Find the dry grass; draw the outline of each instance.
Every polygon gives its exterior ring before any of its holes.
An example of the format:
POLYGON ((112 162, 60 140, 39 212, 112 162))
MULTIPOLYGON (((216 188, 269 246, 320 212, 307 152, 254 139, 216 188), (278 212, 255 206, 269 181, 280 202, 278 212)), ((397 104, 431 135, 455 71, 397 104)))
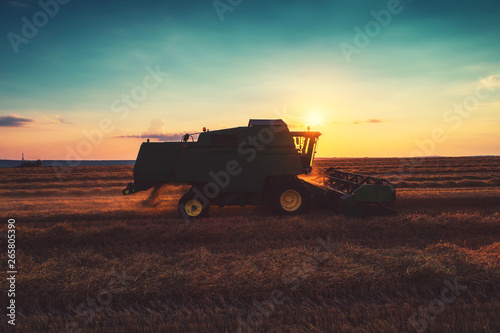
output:
MULTIPOLYGON (((131 167, 77 167, 66 173, 61 183, 51 168, 23 169, 0 169, 0 208, 6 216, 16 218, 19 270, 17 283, 18 331, 77 331, 112 332, 134 331, 155 332, 233 332, 238 330, 260 332, 417 332, 408 320, 415 311, 429 311, 430 302, 440 297, 447 280, 467 287, 430 322, 426 332, 497 332, 500 327, 500 187, 489 181, 500 175, 500 160, 496 158, 458 158, 454 159, 428 159, 400 182, 420 184, 400 187, 395 207, 401 214, 392 217, 348 218, 322 209, 300 217, 276 217, 259 207, 213 207, 209 218, 187 225, 177 217, 176 202, 187 188, 170 186, 122 198, 120 191, 131 178, 131 167), (276 291, 282 293, 282 302, 271 302, 276 291), (330 251, 320 245, 319 238, 330 243, 330 251), (461 184, 466 180, 478 181, 482 184, 461 184), (112 297, 100 305, 103 295, 112 297)), ((318 165, 382 176, 386 170, 398 170, 401 161, 394 159, 337 159, 328 161, 320 160, 318 165)), ((5 223, 0 229, 5 234, 5 223)))

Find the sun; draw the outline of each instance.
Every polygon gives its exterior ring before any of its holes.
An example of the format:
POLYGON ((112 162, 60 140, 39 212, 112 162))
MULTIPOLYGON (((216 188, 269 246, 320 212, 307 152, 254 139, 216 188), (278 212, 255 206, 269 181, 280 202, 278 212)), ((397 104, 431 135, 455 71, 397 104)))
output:
POLYGON ((319 112, 313 111, 311 112, 310 112, 307 118, 308 125, 313 126, 317 126, 323 123, 323 119, 322 115, 319 112))

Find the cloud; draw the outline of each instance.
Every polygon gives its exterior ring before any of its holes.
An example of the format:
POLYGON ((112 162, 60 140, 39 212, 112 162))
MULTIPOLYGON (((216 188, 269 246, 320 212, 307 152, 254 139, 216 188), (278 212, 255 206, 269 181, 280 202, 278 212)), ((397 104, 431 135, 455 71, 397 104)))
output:
POLYGON ((35 121, 34 120, 29 118, 23 118, 15 116, 0 116, 0 127, 22 127, 26 125, 27 123, 31 123, 35 121))
POLYGON ((186 134, 184 133, 165 133, 163 134, 152 134, 132 135, 116 136, 116 138, 133 138, 152 139, 157 139, 160 141, 181 141, 182 136, 186 134))
POLYGON ((74 122, 66 121, 61 118, 60 121, 60 123, 67 124, 72 124, 70 125, 74 124, 74 122))
POLYGON ((498 75, 492 75, 482 80, 483 84, 487 87, 499 87, 500 85, 500 74, 498 75))
POLYGON ((66 124, 74 125, 73 124, 75 123, 73 122, 72 122, 65 120, 59 116, 57 114, 56 118, 58 119, 59 123, 66 124))
POLYGON ((33 123, 37 125, 38 128, 43 128, 43 126, 49 125, 66 124, 71 125, 75 123, 65 120, 58 115, 54 115, 37 117, 36 119, 32 118, 27 118, 21 117, 14 115, 8 115, 6 116, 0 116, 0 127, 13 127, 17 128, 22 127, 26 127, 26 125, 33 123))
MULTIPOLYGON (((181 141, 182 136, 184 136, 187 132, 168 133, 164 133, 164 129, 166 124, 164 120, 160 118, 156 118, 151 120, 151 124, 146 132, 140 135, 132 135, 116 136, 116 138, 130 138, 153 139, 158 139, 158 141, 181 141)), ((192 131, 187 133, 193 133, 192 131)))
POLYGON ((367 119, 369 120, 361 121, 357 121, 353 122, 353 124, 357 124, 370 123, 380 123, 385 122, 385 120, 377 119, 367 119))
POLYGON ((50 116, 42 116, 43 121, 40 123, 46 125, 63 124, 67 124, 72 125, 75 123, 68 121, 64 120, 63 118, 58 115, 54 115, 50 116))
POLYGON ((151 120, 151 126, 148 128, 147 133, 157 134, 159 133, 163 133, 166 124, 163 119, 157 118, 151 120))

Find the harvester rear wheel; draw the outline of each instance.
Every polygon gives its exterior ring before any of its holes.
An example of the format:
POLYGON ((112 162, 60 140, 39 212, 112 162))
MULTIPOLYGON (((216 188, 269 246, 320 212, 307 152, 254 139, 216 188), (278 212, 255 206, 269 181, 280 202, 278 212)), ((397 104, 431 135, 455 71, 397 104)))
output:
POLYGON ((297 179, 284 181, 278 184, 271 197, 271 207, 275 213, 285 215, 297 215, 305 212, 308 210, 310 203, 310 196, 306 187, 297 179))
POLYGON ((190 190, 180 198, 178 205, 178 209, 179 213, 183 218, 192 219, 204 217, 208 214, 209 210, 209 203, 203 202, 198 197, 192 190, 190 190))

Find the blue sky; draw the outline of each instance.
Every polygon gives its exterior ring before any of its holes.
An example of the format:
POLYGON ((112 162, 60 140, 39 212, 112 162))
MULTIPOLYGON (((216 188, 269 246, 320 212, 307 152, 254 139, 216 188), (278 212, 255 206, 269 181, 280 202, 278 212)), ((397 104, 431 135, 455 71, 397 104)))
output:
POLYGON ((354 44, 355 26, 364 31, 366 24, 375 19, 370 12, 386 10, 390 1, 272 1, 244 0, 224 13, 222 22, 211 1, 92 1, 72 0, 58 8, 58 12, 25 44, 20 44, 16 53, 8 36, 10 32, 22 37, 23 16, 33 23, 33 15, 42 10, 37 1, 19 0, 1 2, 0 105, 0 128, 18 141, 0 139, 0 157, 16 158, 21 149, 41 158, 65 158, 67 150, 86 138, 81 131, 93 131, 104 116, 112 117, 115 127, 85 158, 134 158, 140 141, 122 137, 175 133, 196 130, 204 126, 215 128, 243 125, 251 118, 272 118, 286 110, 285 120, 299 127, 306 124, 309 113, 319 113, 323 121, 319 125, 325 142, 319 156, 404 156, 410 154, 417 140, 424 140, 435 127, 444 127, 443 113, 455 103, 462 103, 475 90, 481 78, 489 78, 492 92, 456 130, 448 132, 449 139, 436 148, 435 154, 447 155, 500 154, 500 142, 491 139, 500 124, 498 81, 500 74, 500 3, 496 1, 400 1, 399 13, 391 15, 390 23, 371 38, 370 44, 347 60, 340 47, 341 43, 354 44), (158 68, 169 74, 123 119, 118 119, 111 109, 112 102, 142 83, 148 68, 158 68), (44 138, 36 147, 27 147, 29 136, 44 138), (355 135, 358 139, 353 143, 342 143, 345 135, 355 135))

